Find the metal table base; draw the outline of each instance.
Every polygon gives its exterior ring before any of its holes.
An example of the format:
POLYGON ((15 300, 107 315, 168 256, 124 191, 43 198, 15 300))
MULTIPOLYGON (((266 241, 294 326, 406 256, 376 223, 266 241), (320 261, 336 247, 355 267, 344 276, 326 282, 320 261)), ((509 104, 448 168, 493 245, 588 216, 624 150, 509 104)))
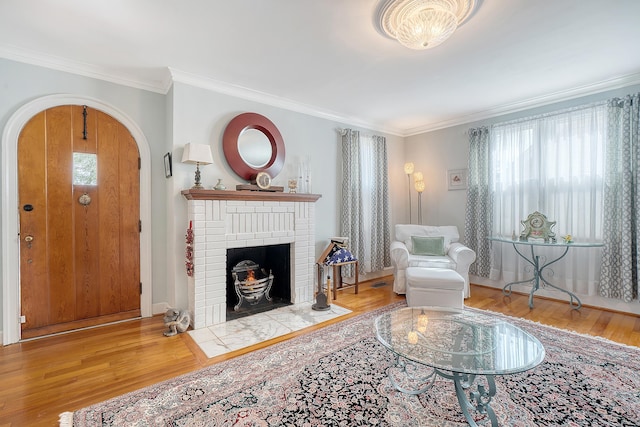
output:
POLYGON ((476 413, 487 417, 493 427, 498 427, 497 417, 490 405, 492 399, 496 393, 494 375, 483 375, 486 379, 486 385, 475 382, 477 375, 445 371, 435 368, 430 368, 430 373, 420 377, 415 374, 417 366, 413 363, 397 355, 396 367, 402 372, 400 373, 419 385, 415 389, 404 387, 395 379, 391 368, 389 368, 388 375, 390 381, 397 390, 405 394, 416 395, 424 393, 431 389, 437 376, 453 381, 457 398, 462 412, 469 425, 473 427, 479 426, 472 414, 476 413), (475 384, 475 390, 471 390, 475 384))
POLYGON ((567 290, 554 285, 544 278, 542 272, 543 274, 544 269, 563 258, 567 253, 570 246, 564 246, 564 251, 560 256, 547 263, 540 265, 540 256, 535 254, 534 249, 534 245, 530 246, 531 258, 528 257, 518 250, 517 245, 513 243, 514 250, 518 253, 519 256, 532 265, 534 274, 532 278, 520 281, 511 282, 503 287, 503 295, 510 296, 512 292, 512 286, 514 285, 526 283, 532 283, 532 287, 529 296, 529 307, 534 308, 533 297, 536 291, 540 290, 540 280, 546 285, 569 295, 570 299, 569 303, 573 309, 580 309, 582 305, 580 299, 573 293, 567 290))

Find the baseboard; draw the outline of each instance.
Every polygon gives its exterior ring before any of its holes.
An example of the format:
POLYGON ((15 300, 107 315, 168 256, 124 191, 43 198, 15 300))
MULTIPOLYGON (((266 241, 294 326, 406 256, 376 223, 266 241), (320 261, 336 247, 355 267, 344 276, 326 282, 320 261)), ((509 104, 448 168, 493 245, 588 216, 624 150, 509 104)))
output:
MULTIPOLYGON (((596 295, 589 295, 577 294, 583 306, 590 306, 595 308, 624 313, 640 316, 640 304, 636 301, 629 303, 620 300, 607 298, 596 295)), ((478 285, 501 289, 506 285, 505 281, 497 281, 477 276, 470 275, 470 283, 478 285)), ((540 288, 535 294, 535 296, 540 296, 559 301, 568 301, 567 295, 562 292, 544 289, 540 288)), ((522 285, 516 292, 527 294, 528 292, 526 287, 522 285)))
POLYGON ((166 312, 169 307, 168 303, 164 302, 160 303, 156 303, 152 305, 152 311, 153 315, 162 314, 166 312))

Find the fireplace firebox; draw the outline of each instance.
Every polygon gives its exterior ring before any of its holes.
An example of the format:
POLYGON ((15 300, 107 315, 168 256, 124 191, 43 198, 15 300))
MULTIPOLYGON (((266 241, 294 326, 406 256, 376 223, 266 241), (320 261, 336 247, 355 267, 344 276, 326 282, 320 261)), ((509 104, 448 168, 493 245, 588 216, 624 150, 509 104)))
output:
POLYGON ((275 245, 227 249, 227 289, 226 293, 227 307, 227 320, 231 320, 270 310, 292 304, 291 295, 291 265, 290 244, 275 245))

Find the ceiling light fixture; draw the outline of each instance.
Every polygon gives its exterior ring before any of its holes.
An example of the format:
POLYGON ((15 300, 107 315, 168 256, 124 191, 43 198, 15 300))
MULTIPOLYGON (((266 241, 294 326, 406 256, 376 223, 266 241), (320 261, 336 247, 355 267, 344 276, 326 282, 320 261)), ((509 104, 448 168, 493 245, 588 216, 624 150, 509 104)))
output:
POLYGON ((383 34, 397 40, 403 45, 409 48, 419 50, 432 48, 440 44, 450 37, 455 31, 471 14, 474 10, 478 0, 383 0, 377 11, 377 20, 379 27, 383 34))

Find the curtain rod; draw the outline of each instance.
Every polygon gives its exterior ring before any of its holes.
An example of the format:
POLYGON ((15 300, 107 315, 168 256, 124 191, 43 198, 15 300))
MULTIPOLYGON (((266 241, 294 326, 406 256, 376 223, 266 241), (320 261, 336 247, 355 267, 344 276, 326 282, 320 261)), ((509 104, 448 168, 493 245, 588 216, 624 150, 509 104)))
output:
POLYGON ((546 113, 525 117, 497 123, 490 126, 492 127, 499 126, 508 125, 545 118, 577 111, 605 105, 610 101, 606 100, 581 105, 562 109, 546 113))
POLYGON ((346 128, 337 128, 335 129, 341 136, 345 136, 349 130, 356 132, 358 132, 359 135, 363 137, 383 137, 380 135, 378 135, 371 133, 360 131, 354 129, 346 128))

